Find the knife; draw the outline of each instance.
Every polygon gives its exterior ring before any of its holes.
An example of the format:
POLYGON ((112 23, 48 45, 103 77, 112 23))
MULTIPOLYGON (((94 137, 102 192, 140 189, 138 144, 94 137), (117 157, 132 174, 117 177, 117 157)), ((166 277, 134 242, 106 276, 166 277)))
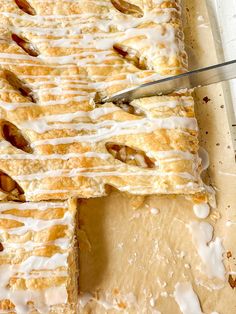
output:
POLYGON ((231 61, 187 72, 179 75, 166 78, 149 83, 146 83, 135 88, 127 90, 127 91, 115 94, 110 97, 107 97, 102 100, 102 102, 129 102, 135 99, 140 98, 153 96, 158 95, 165 95, 183 89, 189 89, 206 86, 221 82, 230 80, 236 78, 236 60, 231 61))

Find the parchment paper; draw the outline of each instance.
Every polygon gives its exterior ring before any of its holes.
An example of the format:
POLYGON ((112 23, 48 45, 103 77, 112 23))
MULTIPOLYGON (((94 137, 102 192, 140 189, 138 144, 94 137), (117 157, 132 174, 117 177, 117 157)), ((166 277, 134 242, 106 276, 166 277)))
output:
MULTIPOLYGON (((210 216, 206 219, 215 229, 214 236, 221 237, 225 249, 224 260, 226 271, 226 278, 225 282, 207 277, 201 269, 202 264, 198 255, 187 226, 192 221, 201 221, 193 214, 191 201, 181 197, 152 196, 146 197, 142 205, 142 197, 132 198, 116 191, 112 192, 108 197, 83 201, 80 205, 80 228, 82 232, 80 236, 80 275, 81 303, 86 305, 78 309, 80 313, 131 313, 177 314, 181 312, 173 297, 174 286, 178 282, 190 281, 200 301, 203 312, 207 314, 214 312, 221 314, 231 314, 236 313, 236 305, 235 292, 233 281, 236 275, 231 274, 229 285, 229 272, 236 271, 236 213, 235 209, 236 191, 236 169, 234 153, 231 143, 226 113, 223 87, 219 84, 209 88, 201 88, 196 91, 196 113, 200 128, 200 144, 209 152, 210 164, 207 176, 211 183, 215 187, 217 199, 217 208, 211 210, 210 216), (111 306, 114 299, 118 305, 117 309, 111 306), (89 301, 91 297, 95 299, 89 301)), ((204 1, 194 0, 187 2, 185 6, 186 20, 185 24, 186 44, 188 49, 190 61, 190 68, 207 65, 217 62, 211 31, 204 1)))

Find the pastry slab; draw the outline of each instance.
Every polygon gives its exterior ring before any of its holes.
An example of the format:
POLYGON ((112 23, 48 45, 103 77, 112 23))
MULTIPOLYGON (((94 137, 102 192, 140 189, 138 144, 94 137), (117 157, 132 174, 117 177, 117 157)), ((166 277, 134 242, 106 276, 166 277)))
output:
POLYGON ((123 0, 101 1, 49 1, 4 1, 0 9, 0 67, 0 123, 1 127, 0 144, 0 168, 1 174, 14 182, 12 191, 6 191, 2 188, 1 199, 17 199, 29 201, 35 201, 76 197, 87 198, 105 195, 108 186, 135 194, 151 194, 156 193, 173 194, 193 194, 201 192, 205 189, 200 177, 201 161, 198 156, 198 128, 194 113, 194 102, 190 95, 175 95, 168 97, 147 98, 128 104, 100 104, 101 97, 161 76, 178 74, 186 70, 187 60, 184 48, 180 1, 133 1, 129 3, 123 0))

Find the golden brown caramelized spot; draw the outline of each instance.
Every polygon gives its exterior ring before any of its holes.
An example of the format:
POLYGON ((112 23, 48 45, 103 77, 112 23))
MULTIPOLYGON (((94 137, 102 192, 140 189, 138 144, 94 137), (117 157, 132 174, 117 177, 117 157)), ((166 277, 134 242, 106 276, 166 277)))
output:
POLYGON ((168 8, 175 8, 177 11, 179 8, 178 4, 174 1, 175 2, 170 1, 166 0, 168 1, 164 1, 161 5, 160 7, 165 9, 168 8))
POLYGON ((20 200, 24 198, 22 197, 24 193, 23 189, 19 186, 17 182, 14 181, 11 177, 4 173, 5 172, 0 171, 0 189, 5 192, 13 194, 12 195, 13 199, 18 199, 20 200))
POLYGON ((122 309, 126 309, 127 307, 126 303, 125 303, 122 301, 121 300, 118 304, 118 307, 122 309))
POLYGON ((18 91, 23 97, 27 97, 31 102, 36 103, 36 101, 33 95, 33 93, 31 89, 22 81, 12 72, 8 70, 5 70, 5 75, 6 79, 10 85, 18 91))
POLYGON ((108 151, 114 158, 119 160, 130 165, 137 166, 143 168, 153 168, 156 166, 155 165, 154 161, 149 158, 144 152, 138 149, 134 149, 125 145, 121 145, 113 143, 106 143, 106 148, 108 151))
POLYGON ((120 294, 119 293, 119 290, 116 288, 113 289, 113 294, 116 295, 120 294))
POLYGON ((39 55, 39 51, 35 48, 33 44, 26 39, 15 34, 12 34, 12 40, 19 46, 27 53, 31 56, 36 57, 39 55))
POLYGON ((230 286, 231 286, 232 289, 236 288, 236 278, 234 279, 232 275, 229 275, 228 281, 230 286))
POLYGON ((131 63, 137 68, 141 70, 146 70, 148 69, 144 58, 143 61, 140 56, 139 52, 134 49, 128 47, 123 45, 118 44, 114 44, 113 47, 113 48, 121 57, 125 59, 129 62, 131 63))
POLYGON ((36 15, 36 12, 32 6, 25 0, 15 0, 16 5, 23 11, 26 13, 30 15, 36 15))
POLYGON ((228 251, 227 253, 227 257, 228 259, 232 257, 232 255, 231 251, 228 251))
POLYGON ((0 122, 2 135, 5 140, 11 143, 11 145, 28 153, 32 153, 32 150, 29 143, 28 142, 24 137, 19 129, 14 125, 8 121, 4 121, 4 120, 0 122))
POLYGON ((4 248, 1 242, 0 243, 0 251, 1 253, 4 249, 4 248))
POLYGON ((6 310, 10 311, 8 310, 13 310, 15 309, 15 305, 8 299, 4 299, 0 300, 0 309, 3 310, 8 311, 6 310))
POLYGON ((0 221, 0 228, 5 230, 13 228, 18 228, 24 226, 24 223, 14 220, 10 219, 5 219, 1 218, 0 221))

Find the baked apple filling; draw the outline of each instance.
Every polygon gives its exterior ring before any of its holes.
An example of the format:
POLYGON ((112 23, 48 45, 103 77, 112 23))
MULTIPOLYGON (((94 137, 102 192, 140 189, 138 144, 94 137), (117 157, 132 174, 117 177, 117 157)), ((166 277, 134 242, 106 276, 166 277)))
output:
POLYGON ((36 100, 31 89, 22 81, 12 72, 8 70, 5 70, 5 77, 9 84, 14 88, 24 97, 28 98, 31 102, 36 103, 36 100))
POLYGON ((25 0, 15 0, 16 5, 23 11, 26 13, 30 15, 36 15, 36 13, 33 7, 25 0))
POLYGON ((31 56, 36 57, 39 55, 39 51, 34 46, 31 42, 26 39, 15 34, 12 34, 12 40, 27 53, 31 56))
POLYGON ((142 150, 132 148, 125 145, 121 145, 113 143, 106 143, 106 148, 111 155, 116 159, 120 160, 120 161, 130 165, 137 166, 143 168, 154 168, 155 166, 155 162, 148 157, 142 150))
POLYGON ((116 45, 113 45, 113 49, 123 58, 127 60, 127 61, 131 63, 137 68, 141 70, 147 70, 147 66, 145 61, 146 60, 141 58, 139 52, 136 50, 126 46, 118 44, 114 44, 116 45))
POLYGON ((19 129, 14 125, 8 121, 4 121, 4 120, 0 122, 2 133, 2 135, 5 140, 9 142, 15 147, 24 151, 28 153, 32 153, 32 150, 29 143, 28 142, 24 137, 19 129))
POLYGON ((23 201, 24 199, 24 192, 23 190, 16 181, 14 181, 11 177, 4 173, 5 172, 0 171, 0 190, 2 190, 4 192, 9 194, 9 199, 14 200, 19 200, 23 201))
POLYGON ((124 14, 132 15, 133 16, 139 18, 143 17, 144 14, 141 8, 135 5, 123 0, 111 0, 111 2, 115 8, 119 11, 124 14))

